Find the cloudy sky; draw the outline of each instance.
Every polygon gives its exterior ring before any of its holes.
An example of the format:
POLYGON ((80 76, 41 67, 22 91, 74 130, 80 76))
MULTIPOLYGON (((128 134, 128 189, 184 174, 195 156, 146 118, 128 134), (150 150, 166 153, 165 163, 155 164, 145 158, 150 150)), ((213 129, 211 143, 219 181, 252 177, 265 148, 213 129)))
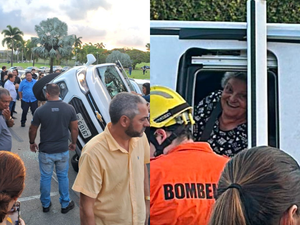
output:
POLYGON ((78 37, 82 37, 82 43, 104 43, 107 49, 120 48, 125 47, 138 49, 146 51, 145 45, 150 42, 149 28, 150 8, 150 0, 0 0, 0 50, 7 48, 2 46, 3 35, 1 35, 2 30, 9 24, 13 27, 17 27, 24 32, 24 40, 30 39, 30 37, 37 36, 34 28, 43 20, 55 17, 68 24, 68 34, 74 34, 78 37))

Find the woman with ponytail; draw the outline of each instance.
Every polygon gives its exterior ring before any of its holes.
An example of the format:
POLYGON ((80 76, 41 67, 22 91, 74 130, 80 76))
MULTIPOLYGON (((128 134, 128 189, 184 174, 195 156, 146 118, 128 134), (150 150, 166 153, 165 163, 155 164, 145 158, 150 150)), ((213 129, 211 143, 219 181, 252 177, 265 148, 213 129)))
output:
POLYGON ((218 184, 217 199, 210 220, 210 225, 300 225, 300 168, 297 162, 289 155, 283 151, 275 148, 263 146, 242 151, 230 160, 227 164, 222 174, 218 184))
MULTIPOLYGON (((25 184, 24 185, 25 177, 25 167, 23 162, 19 156, 13 153, 5 151, 0 151, 0 225, 6 225, 8 220, 10 211, 16 201, 21 194, 24 188, 25 184)), ((21 224, 25 224, 24 221, 21 220, 21 224)))

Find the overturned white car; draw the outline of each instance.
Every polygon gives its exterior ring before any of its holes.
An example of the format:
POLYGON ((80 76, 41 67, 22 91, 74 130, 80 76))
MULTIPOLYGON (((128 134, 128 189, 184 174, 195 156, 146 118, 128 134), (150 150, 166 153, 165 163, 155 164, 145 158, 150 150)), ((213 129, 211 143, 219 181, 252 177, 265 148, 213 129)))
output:
POLYGON ((63 73, 59 74, 54 73, 46 76, 37 82, 33 88, 34 93, 38 100, 46 100, 45 97, 44 88, 47 83, 55 83, 59 85, 60 89, 60 98, 74 107, 77 115, 79 132, 77 143, 76 154, 71 160, 74 170, 78 171, 78 160, 81 154, 82 147, 93 137, 104 130, 106 125, 110 120, 108 109, 111 99, 120 92, 129 92, 133 91, 141 93, 132 84, 133 81, 128 79, 127 75, 120 62, 92 65, 92 63, 96 61, 94 55, 87 55, 88 61, 85 65, 72 68, 63 73))

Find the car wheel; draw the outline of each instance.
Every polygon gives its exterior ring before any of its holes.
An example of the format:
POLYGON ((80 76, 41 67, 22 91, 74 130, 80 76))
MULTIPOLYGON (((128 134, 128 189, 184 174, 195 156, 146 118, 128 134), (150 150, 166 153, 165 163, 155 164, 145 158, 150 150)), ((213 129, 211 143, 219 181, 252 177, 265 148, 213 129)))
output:
POLYGON ((71 163, 74 170, 74 171, 78 173, 79 168, 78 164, 79 160, 79 157, 76 153, 71 159, 71 163))
POLYGON ((46 76, 39 80, 34 84, 33 89, 32 89, 35 96, 37 100, 42 101, 47 101, 47 100, 44 95, 43 90, 44 86, 51 81, 61 73, 55 73, 46 76))

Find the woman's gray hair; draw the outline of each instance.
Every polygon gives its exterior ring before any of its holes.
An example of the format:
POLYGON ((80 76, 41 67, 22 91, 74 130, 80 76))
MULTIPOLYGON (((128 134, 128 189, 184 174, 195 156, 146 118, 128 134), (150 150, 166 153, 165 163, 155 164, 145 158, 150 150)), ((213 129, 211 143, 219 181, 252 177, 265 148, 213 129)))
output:
POLYGON ((221 85, 223 89, 224 88, 229 80, 233 78, 238 79, 244 81, 247 85, 247 73, 245 72, 226 72, 224 75, 224 76, 221 81, 221 85))
POLYGON ((112 124, 116 124, 123 115, 124 115, 131 119, 135 117, 139 112, 138 108, 138 104, 147 104, 147 102, 141 97, 137 95, 131 93, 125 92, 120 92, 122 93, 117 94, 112 100, 109 107, 109 112, 112 124))

